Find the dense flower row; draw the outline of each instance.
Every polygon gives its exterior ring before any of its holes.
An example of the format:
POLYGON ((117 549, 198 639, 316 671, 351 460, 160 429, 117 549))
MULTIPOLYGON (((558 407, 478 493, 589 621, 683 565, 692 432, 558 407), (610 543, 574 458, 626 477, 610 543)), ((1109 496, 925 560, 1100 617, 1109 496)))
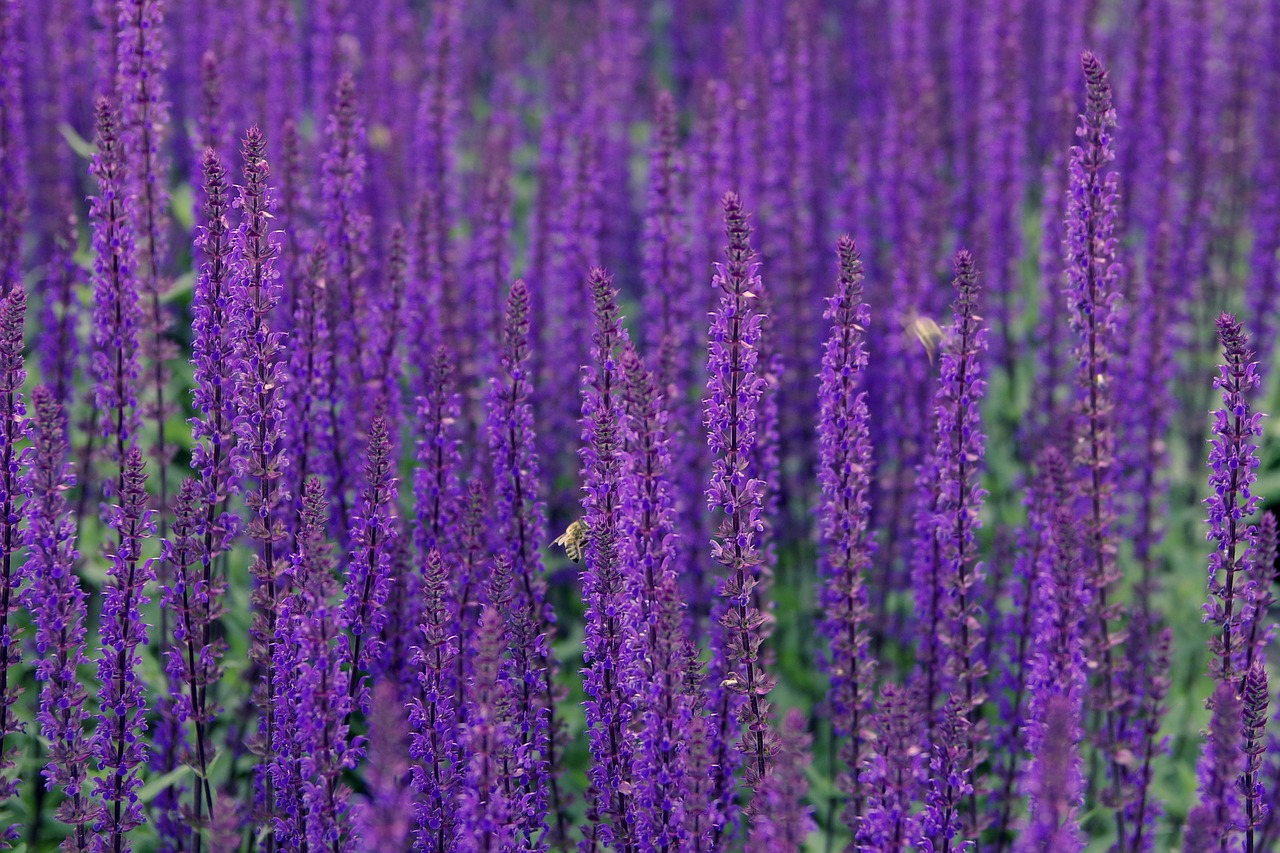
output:
POLYGON ((1280 110, 1280 2, 962 2, 669 4, 382 0, 203 4, 194 0, 0 0, 0 845, 75 851, 358 851, 655 853, 829 849, 872 851, 1265 851, 1280 843, 1275 634, 1277 519, 1262 493, 1274 480, 1264 418, 1280 309, 1280 110), (1209 553, 1189 560, 1189 519, 1207 517, 1209 553), (1205 594, 1200 631, 1185 596, 1205 594))

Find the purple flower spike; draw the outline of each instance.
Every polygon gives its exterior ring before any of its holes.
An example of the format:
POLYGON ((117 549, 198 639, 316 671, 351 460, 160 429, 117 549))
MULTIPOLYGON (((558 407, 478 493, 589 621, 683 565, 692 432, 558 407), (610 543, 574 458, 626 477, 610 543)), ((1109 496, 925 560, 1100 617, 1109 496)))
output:
POLYGON ((924 721, 917 712, 919 701, 902 688, 888 682, 882 689, 872 725, 875 734, 870 751, 862 767, 858 768, 859 780, 867 796, 864 816, 859 825, 856 837, 858 844, 876 850, 905 850, 919 837, 921 816, 912 807, 922 793, 925 779, 927 754, 924 741, 924 721))
POLYGON ((729 192, 722 201, 727 239, 726 262, 718 265, 714 283, 722 294, 711 324, 708 391, 704 406, 710 446, 715 458, 708 494, 708 507, 719 514, 719 526, 711 554, 723 571, 718 612, 719 631, 714 639, 718 670, 713 675, 721 681, 718 713, 744 726, 738 748, 748 761, 744 783, 755 796, 768 775, 780 743, 770 721, 768 695, 776 681, 764 671, 760 651, 771 621, 755 591, 761 577, 764 481, 747 476, 755 456, 758 410, 766 390, 758 362, 764 317, 759 308, 760 280, 745 213, 737 196, 729 192))
POLYGON ((249 568, 255 583, 252 599, 255 609, 251 631, 250 657, 263 668, 256 701, 260 713, 258 731, 251 743, 262 759, 257 772, 258 788, 256 795, 259 822, 270 823, 274 799, 267 770, 271 766, 274 737, 274 647, 277 641, 278 587, 286 566, 278 547, 286 535, 278 509, 289 498, 284 479, 288 464, 284 450, 284 394, 286 382, 283 336, 272 328, 272 315, 281 297, 275 262, 279 244, 270 230, 274 206, 273 197, 267 182, 271 172, 265 157, 265 139, 256 127, 248 130, 243 143, 244 179, 236 204, 243 218, 234 238, 233 267, 233 327, 236 341, 235 412, 234 431, 237 443, 233 464, 237 475, 246 479, 244 498, 248 513, 245 531, 259 552, 249 568))
POLYGON ((1210 727, 1197 769, 1199 802, 1187 816, 1183 848, 1186 853, 1200 853, 1217 850, 1226 852, 1237 850, 1232 838, 1233 831, 1242 825, 1245 819, 1236 785, 1246 766, 1242 749, 1242 701, 1233 684, 1221 681, 1209 703, 1212 713, 1210 727))
POLYGON ((397 483, 392 470, 391 447, 386 420, 375 416, 370 427, 365 475, 366 485, 354 516, 351 538, 354 547, 344 589, 344 621, 352 633, 350 703, 367 714, 369 709, 369 689, 366 682, 380 660, 384 646, 382 632, 387 620, 386 606, 391 584, 390 556, 396 534, 394 503, 397 483))
POLYGON ((60 787, 64 796, 55 816, 73 829, 62 849, 83 853, 89 850, 89 825, 98 806, 90 802, 84 786, 90 769, 90 752, 87 737, 87 690, 78 677, 77 668, 86 663, 87 599, 73 570, 77 559, 75 525, 66 494, 74 484, 73 467, 68 463, 67 416, 52 392, 40 385, 33 389, 32 450, 29 456, 25 487, 28 497, 24 512, 29 522, 23 538, 29 553, 26 569, 30 582, 29 602, 35 628, 36 676, 41 685, 38 720, 41 734, 50 742, 49 759, 42 771, 48 788, 60 787))
POLYGON ((97 152, 92 161, 91 172, 98 180, 99 194, 89 200, 94 254, 93 374, 96 381, 95 402, 109 459, 122 469, 127 450, 139 429, 136 393, 139 373, 138 330, 141 319, 134 262, 134 249, 118 117, 111 103, 100 98, 96 105, 97 152))
MULTIPOLYGON (((22 543, 20 528, 22 517, 19 444, 27 438, 29 430, 21 390, 26 378, 23 355, 26 294, 20 279, 11 284, 7 294, 0 298, 0 804, 16 794, 16 782, 9 779, 7 770, 14 768, 11 736, 21 731, 14 706, 20 692, 16 669, 21 663, 20 627, 14 620, 24 603, 23 587, 28 571, 15 559, 22 543)), ((0 829, 0 839, 7 833, 0 829)))
MULTIPOLYGON (((1108 760, 1113 802, 1118 802, 1124 775, 1119 710, 1123 701, 1120 671, 1123 661, 1115 648, 1121 641, 1115 627, 1123 608, 1114 600, 1120 573, 1116 560, 1113 530, 1115 519, 1114 495, 1115 487, 1113 402, 1110 397, 1111 355, 1117 340, 1119 281, 1123 269, 1115 262, 1118 176, 1111 166, 1116 118, 1107 73, 1094 53, 1085 52, 1081 59, 1086 85, 1086 105, 1077 133, 1079 144, 1071 148, 1066 223, 1067 298, 1070 308, 1070 325, 1075 335, 1077 423, 1076 464, 1084 473, 1079 479, 1080 499, 1089 509, 1080 523, 1083 529, 1084 571, 1091 607, 1087 638, 1088 654, 1095 667, 1089 704, 1100 711, 1099 745, 1108 760)), ((1124 811, 1115 811, 1118 836, 1126 836, 1124 811)))
POLYGON ((486 404, 486 425, 496 501, 494 529, 515 579, 515 612, 534 616, 535 626, 518 625, 533 632, 519 641, 526 644, 514 665, 527 667, 518 680, 537 677, 538 688, 523 694, 516 737, 534 772, 522 779, 520 788, 535 803, 522 824, 527 844, 543 837, 548 808, 555 817, 554 838, 564 839, 567 831, 559 805, 559 782, 553 772, 557 742, 555 663, 548 649, 555 626, 555 614, 546 598, 546 587, 539 547, 546 539, 545 511, 539 495, 539 467, 530 398, 530 295, 524 281, 516 280, 508 296, 499 373, 491 383, 486 404))
POLYGON ((1208 592, 1211 600, 1204 606, 1205 621, 1212 622, 1218 631, 1209 644, 1214 656, 1210 666, 1211 674, 1221 683, 1238 687, 1256 651, 1247 641, 1249 627, 1253 619, 1251 603, 1258 581, 1250 571, 1256 528, 1246 521, 1255 514, 1260 500, 1251 493, 1258 469, 1257 440, 1262 433, 1262 413, 1251 412, 1250 399, 1261 381, 1242 323, 1226 312, 1218 317, 1217 326, 1225 360, 1213 385, 1222 393, 1222 407, 1215 411, 1209 463, 1211 470, 1209 482, 1214 494, 1204 502, 1208 510, 1209 539, 1217 544, 1209 560, 1208 592))
POLYGON ((93 738, 93 753, 102 776, 95 780, 93 792, 104 803, 92 826, 94 853, 126 853, 133 848, 128 834, 144 822, 143 807, 137 796, 142 784, 142 766, 147 759, 146 687, 138 671, 141 647, 147 643, 148 625, 142 621, 141 609, 148 603, 147 586, 155 579, 152 559, 142 557, 143 542, 154 534, 155 526, 148 502, 142 456, 136 445, 129 448, 121 470, 119 503, 107 509, 108 524, 116 537, 115 553, 109 554, 108 583, 104 591, 100 629, 103 652, 98 664, 100 710, 93 738))
POLYGON ((869 653, 869 607, 865 581, 874 547, 869 530, 872 459, 864 376, 868 360, 863 336, 870 322, 870 308, 863 300, 863 266, 854 242, 847 235, 838 241, 839 274, 835 296, 828 298, 825 316, 832 326, 824 348, 820 393, 818 480, 822 490, 818 514, 822 580, 820 599, 824 616, 820 626, 830 646, 822 662, 830 680, 829 697, 834 735, 842 740, 839 755, 845 766, 836 783, 847 799, 842 820, 855 835, 865 806, 865 794, 858 778, 868 744, 863 731, 871 715, 876 663, 869 653))
POLYGON ((4 0, 0 5, 0 165, 0 217, 0 295, 7 293, 12 284, 21 280, 23 235, 27 204, 26 193, 27 184, 22 81, 24 40, 21 31, 23 4, 17 0, 4 0))
POLYGON ((439 551, 432 550, 427 555, 423 589, 424 600, 419 643, 413 651, 413 661, 418 687, 409 707, 409 719, 413 730, 410 754, 413 759, 413 785, 416 791, 417 849, 434 853, 448 853, 460 829, 454 824, 459 763, 462 759, 458 743, 459 701, 454 682, 454 662, 459 653, 459 637, 452 632, 456 622, 456 603, 450 599, 448 571, 439 551))
MULTIPOLYGON (((1236 785, 1244 799, 1245 853, 1252 853, 1255 849, 1257 831, 1266 815, 1276 807, 1268 804, 1267 792, 1261 780, 1262 757, 1266 749, 1264 738, 1269 697, 1267 676, 1263 662, 1255 661, 1245 676, 1243 696, 1243 743, 1244 763, 1243 772, 1236 785)), ((1271 803, 1275 802, 1273 789, 1271 803)))
POLYGON ((583 594, 586 602, 583 681, 586 698, 584 705, 592 757, 589 818, 592 822, 584 834, 583 853, 599 845, 628 853, 636 851, 630 737, 637 677, 630 648, 634 646, 637 614, 624 576, 626 543, 621 536, 622 493, 624 470, 624 426, 623 383, 619 366, 619 347, 625 339, 611 277, 596 267, 588 275, 595 319, 591 363, 583 369, 581 434, 584 486, 583 506, 588 533, 582 574, 583 594))

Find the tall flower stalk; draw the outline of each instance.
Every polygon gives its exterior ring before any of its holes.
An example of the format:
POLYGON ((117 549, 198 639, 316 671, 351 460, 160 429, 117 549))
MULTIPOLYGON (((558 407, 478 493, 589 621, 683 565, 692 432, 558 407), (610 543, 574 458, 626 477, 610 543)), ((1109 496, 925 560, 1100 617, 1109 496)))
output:
POLYGON ((140 650, 147 642, 148 626, 142 619, 141 609, 149 602, 147 587, 155 578, 153 560, 143 556, 144 542, 155 533, 154 513, 149 508, 141 450, 130 444, 122 466, 116 504, 107 509, 107 523, 115 537, 113 553, 109 553, 108 583, 104 591, 100 629, 103 653, 98 663, 100 709, 93 738, 93 755, 104 774, 95 780, 93 792, 104 803, 93 824, 93 853, 126 853, 133 848, 128 834, 144 822, 144 811, 138 796, 142 783, 142 767, 147 758, 146 687, 139 672, 140 650))
MULTIPOLYGON (((277 548, 287 535, 278 510, 289 496, 284 481, 287 464, 284 443, 285 348, 282 335, 272 329, 272 315, 281 297, 275 262, 279 245, 270 228, 274 201, 267 182, 271 172, 265 157, 265 139, 256 127, 247 131, 242 148, 245 184, 240 188, 237 204, 243 217, 234 237, 233 278, 236 346, 235 407, 234 431, 237 441, 233 464, 236 475, 246 479, 244 498, 248 513, 245 531, 257 551, 249 570, 254 580, 250 657, 262 668, 255 701, 259 712, 258 731, 251 744, 260 758, 255 787, 255 803, 262 825, 270 826, 274 803, 273 783, 270 774, 274 736, 275 660, 280 580, 287 566, 277 548)), ((267 850, 273 849, 274 840, 268 835, 267 850)))
MULTIPOLYGON (((1077 134, 1081 142, 1071 149, 1066 224, 1067 297, 1071 311, 1070 324, 1075 334, 1077 423, 1076 464, 1083 473, 1079 497, 1087 509, 1082 520, 1085 578, 1091 603, 1087 641, 1088 654, 1095 667, 1089 703, 1099 718, 1099 745, 1107 760, 1112 787, 1110 801, 1117 804, 1124 774, 1120 753, 1118 713, 1122 703, 1118 670, 1122 660, 1116 650, 1122 639, 1115 626, 1123 609, 1115 598, 1120 573, 1115 559, 1114 524, 1114 437, 1111 356, 1117 329, 1120 267, 1115 261, 1115 233, 1118 198, 1118 176, 1111 166, 1116 119, 1106 70, 1094 54, 1086 51, 1081 59, 1086 85, 1086 105, 1077 134)), ((1124 809, 1115 809, 1117 835, 1126 837, 1124 809)))
POLYGON ((737 196, 729 192, 722 200, 727 241, 726 262, 718 264, 714 284, 722 294, 711 324, 708 392, 704 407, 710 447, 715 457, 708 494, 708 507, 719 515, 718 532, 712 544, 712 555, 723 571, 717 619, 720 628, 714 639, 720 685, 719 713, 744 727, 737 747, 747 761, 744 780, 751 797, 748 814, 756 807, 755 797, 770 771, 780 743, 771 723, 768 696, 776 680, 765 672, 760 654, 772 617, 760 609, 753 594, 761 576, 764 481, 747 476, 756 445, 758 409, 766 390, 758 365, 764 316, 759 309, 761 285, 745 213, 737 196))
POLYGON ((864 730, 870 717, 875 681, 875 662, 869 651, 869 604, 865 583, 874 547, 869 528, 872 457, 864 376, 868 360, 864 336, 870 321, 870 308, 863 300, 863 266, 854 241, 844 235, 837 243, 839 273, 835 294, 827 299, 826 317, 831 327, 824 348, 819 394, 820 410, 818 429, 818 480, 821 486, 818 521, 823 586, 819 594, 822 610, 821 629, 829 645, 822 662, 830 680, 833 736, 840 739, 839 756, 845 767, 836 782, 846 801, 842 817, 851 834, 856 833, 867 801, 859 775, 868 747, 864 730))
POLYGON ((496 503, 494 528, 515 578, 517 605, 536 619, 536 638, 533 647, 522 650, 523 659, 531 668, 521 679, 518 737, 531 766, 519 783, 533 801, 522 820, 526 844, 544 844, 548 809, 555 819, 554 838, 564 839, 567 830, 560 807, 559 783, 551 768, 556 767, 555 665, 549 647, 556 617, 546 598, 546 583, 538 547, 545 538, 545 511, 537 489, 539 469, 530 397, 530 295, 525 282, 517 280, 511 287, 507 301, 499 374, 491 383, 486 408, 489 453, 492 461, 496 503))
MULTIPOLYGON (((17 793, 17 780, 8 779, 8 771, 15 766, 12 753, 13 737, 21 731, 14 707, 20 692, 17 668, 21 663, 20 623, 14 620, 24 601, 24 587, 29 571, 16 558, 22 543, 21 522, 23 517, 22 486, 19 475, 21 456, 19 445, 28 437, 29 429, 21 389, 26 377, 23 355, 26 295, 22 280, 10 281, 7 293, 0 297, 0 622, 0 804, 17 793)), ((9 833, 0 830, 0 838, 9 833)))
POLYGON ((593 268, 589 277, 595 321, 590 364, 584 367, 581 422, 585 522, 590 533, 584 553, 583 590, 587 606, 583 676, 588 737, 592 754, 590 824, 585 834, 584 852, 600 846, 632 853, 638 849, 632 814, 634 786, 631 776, 632 743, 629 733, 634 715, 635 672, 632 655, 637 612, 625 578, 625 541, 622 535, 622 493, 625 468, 623 384, 619 363, 619 348, 625 339, 611 278, 601 268, 593 268))
POLYGON ((41 735, 49 741, 48 762, 42 770, 48 788, 59 787, 65 796, 55 815, 72 829, 62 849, 83 853, 89 851, 89 829, 96 806, 85 789, 90 767, 87 725, 86 690, 77 669, 87 663, 86 646, 87 598, 73 569, 78 558, 75 526, 66 494, 74 484, 73 467, 68 463, 67 416, 52 391, 38 385, 32 392, 34 414, 31 423, 33 445, 27 461, 25 514, 29 521, 23 537, 29 554, 26 570, 30 581, 30 608, 35 629, 36 677, 41 684, 38 717, 41 735))

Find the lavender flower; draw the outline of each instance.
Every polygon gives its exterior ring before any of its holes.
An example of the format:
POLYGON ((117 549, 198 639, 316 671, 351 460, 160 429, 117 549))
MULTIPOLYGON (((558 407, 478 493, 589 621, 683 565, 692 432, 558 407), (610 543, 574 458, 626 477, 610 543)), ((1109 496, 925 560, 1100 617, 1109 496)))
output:
POLYGON ((589 277, 595 320, 591 363, 583 369, 583 398, 581 422, 585 524, 590 532, 584 555, 583 594, 586 601, 583 680, 586 697, 584 704, 593 763, 589 774, 591 803, 589 816, 597 822, 586 828, 583 853, 599 845, 624 851, 636 851, 630 769, 632 752, 630 734, 637 674, 627 648, 633 645, 637 614, 625 580, 625 542, 621 535, 622 492, 624 472, 624 434, 623 383, 618 364, 618 349, 624 338, 612 280, 602 269, 593 268, 589 277))
POLYGON ((88 776, 90 757, 86 728, 88 714, 84 704, 88 694, 76 670, 87 661, 85 648, 87 599, 73 570, 77 557, 75 528, 66 494, 75 482, 68 458, 66 414, 52 392, 40 385, 31 392, 35 414, 31 421, 33 445, 24 484, 28 497, 23 514, 30 520, 23 536, 29 554, 25 569, 30 581, 29 601, 35 630, 36 676, 41 685, 38 719, 41 733, 50 743, 48 762, 42 770, 48 788, 60 787, 65 796, 55 816, 73 829, 63 849, 83 853, 89 849, 88 827, 97 806, 89 801, 84 786, 88 776))
POLYGON ((146 687, 138 671, 141 647, 147 643, 148 625, 142 621, 141 609, 149 602, 147 587, 155 578, 152 559, 142 557, 143 542, 154 534, 153 512, 148 509, 142 455, 136 446, 129 445, 120 476, 119 503, 108 508, 107 521, 116 538, 114 553, 109 554, 108 585, 104 591, 100 629, 103 652, 98 664, 100 710, 92 740, 93 754, 103 775, 94 782, 93 795, 104 802, 92 825, 94 853, 126 853, 133 848, 127 834, 145 821, 138 792, 142 785, 141 768, 147 758, 146 687))
POLYGON ((236 202, 243 217, 234 239, 233 267, 234 309, 233 327, 236 338, 235 412, 234 431, 238 442, 233 463, 237 475, 253 480, 245 489, 245 502, 249 512, 245 531, 260 549, 249 569, 254 579, 251 657, 263 668, 256 702, 260 713, 258 734, 252 745, 261 757, 257 778, 256 806, 262 823, 269 823, 274 798, 268 769, 271 765, 274 739, 274 646, 277 641, 278 585, 286 565, 277 554, 277 544, 286 537, 278 509, 289 496, 283 482, 287 465, 284 449, 284 337, 271 328, 271 315, 280 299, 278 278, 274 265, 279 246, 269 229, 274 203, 267 181, 271 171, 265 157, 265 139, 255 126, 246 133, 242 150, 245 183, 236 202))
POLYGON ((1234 685, 1223 680, 1218 686, 1209 704, 1212 716, 1207 738, 1197 769, 1199 802, 1188 815, 1183 848, 1186 853, 1215 850, 1225 851, 1237 849, 1232 840, 1233 831, 1242 823, 1243 815, 1236 785, 1245 768, 1244 755, 1241 749, 1242 703, 1234 685))
POLYGON ((827 299, 825 318, 832 324, 824 349, 820 393, 818 480, 822 489, 818 518, 823 584, 819 595, 823 614, 821 628, 830 646, 822 662, 831 680, 829 691, 834 736, 842 739, 839 755, 846 768, 836 781, 847 800, 842 820, 855 835, 864 809, 865 796, 858 777, 867 746, 863 730, 870 715, 874 686, 875 661, 869 656, 869 609, 865 583, 874 546, 869 530, 872 459, 864 378, 868 358, 863 335, 870 322, 870 309, 862 300, 862 262, 853 241, 845 235, 838 241, 839 275, 835 294, 827 299))
POLYGON ((97 150, 90 170, 99 183, 99 194, 89 200, 94 259, 93 371, 96 381, 95 402, 110 459, 122 470, 127 450, 139 429, 135 388, 138 380, 138 329, 141 319, 135 275, 133 233, 128 214, 129 202, 124 177, 124 162, 117 116, 110 102, 100 98, 96 104, 97 150))
POLYGON ((330 402, 333 398, 332 352, 327 314, 327 294, 328 244, 318 240, 310 252, 305 271, 296 277, 300 279, 292 302, 293 312, 289 354, 288 413, 290 452, 290 491, 301 495, 302 487, 311 477, 323 474, 333 475, 334 433, 335 426, 330 402))
POLYGON ((456 602, 452 601, 448 588, 449 574, 439 550, 431 550, 427 555, 423 588, 424 600, 419 644, 414 648, 412 660, 418 687, 409 707, 409 719, 413 729, 410 755, 415 761, 412 768, 417 828, 417 849, 446 853, 459 832, 454 822, 455 797, 458 786, 459 765, 463 758, 457 742, 460 704, 454 683, 454 659, 460 654, 459 637, 452 632, 456 625, 456 602))
MULTIPOLYGON (((17 668, 21 664, 20 625, 14 618, 25 602, 24 584, 30 571, 15 559, 22 542, 20 527, 23 517, 20 495, 23 490, 19 475, 21 455, 18 445, 28 437, 29 430, 21 390, 26 378, 23 356, 23 337, 27 295, 20 279, 11 283, 7 293, 0 297, 0 775, 0 804, 16 794, 16 782, 7 778, 7 771, 14 766, 10 736, 20 733, 22 726, 16 718, 14 705, 20 693, 17 668)), ((0 839, 9 833, 0 831, 0 839)))
MULTIPOLYGON (((133 230, 138 241, 139 289, 144 305, 140 344, 142 353, 148 362, 147 380, 150 385, 143 413, 157 425, 153 457, 157 470, 158 506, 167 507, 168 492, 165 471, 173 448, 166 443, 166 421, 175 409, 174 402, 165 397, 170 380, 169 362, 176 357, 176 348, 169 336, 170 321, 163 300, 167 288, 168 240, 168 218, 167 165, 162 134, 169 125, 168 106, 163 89, 168 56, 164 41, 165 0, 119 0, 119 95, 122 117, 122 140, 131 197, 135 200, 129 211, 133 230)), ((163 532, 165 515, 159 517, 163 532)))
POLYGON ((504 556, 499 556, 492 575, 488 604, 481 613, 478 629, 473 636, 470 653, 474 658, 474 674, 466 691, 467 697, 460 743, 463 760, 455 821, 459 829, 457 844, 458 853, 485 853, 518 849, 519 801, 512 802, 513 787, 510 783, 519 735, 513 728, 512 714, 515 697, 506 693, 509 682, 503 678, 502 652, 506 639, 502 625, 504 604, 511 602, 512 574, 504 556))
POLYGON ((1205 621, 1213 622, 1218 632, 1209 642, 1214 658, 1210 666, 1211 673, 1221 684, 1239 686, 1236 681, 1244 676, 1254 651, 1246 640, 1247 630, 1253 618, 1250 605, 1257 580, 1250 577, 1249 569, 1257 529, 1244 521, 1256 512, 1258 500, 1251 490, 1259 463, 1255 439, 1262 434, 1262 414, 1250 412, 1250 397, 1259 384, 1259 373, 1242 324, 1226 312, 1218 318, 1217 326, 1225 360, 1213 385, 1222 391, 1222 407, 1215 412, 1209 464, 1211 471, 1209 481, 1214 494, 1204 501, 1208 509, 1209 537, 1217 546, 1209 561, 1208 591, 1211 599, 1204 607, 1205 621))
MULTIPOLYGON (((1086 106, 1077 134, 1081 143, 1071 149, 1067 214, 1067 296, 1071 310, 1070 325, 1076 336, 1076 396, 1079 416, 1076 463, 1085 473, 1080 486, 1080 498, 1089 509, 1083 522, 1086 587, 1092 601, 1087 652, 1096 667, 1089 704, 1101 712, 1100 746, 1107 757, 1115 800, 1124 775, 1117 755, 1120 748, 1118 710, 1123 698, 1118 694, 1120 661, 1114 649, 1121 641, 1113 627, 1123 608, 1113 600, 1119 576, 1112 539, 1114 476, 1113 405, 1109 391, 1110 359, 1117 327, 1117 287, 1122 270, 1114 259, 1118 177, 1109 164, 1114 158, 1112 136, 1116 122, 1107 73, 1095 55, 1085 51, 1081 60, 1086 82, 1086 106)), ((1123 811, 1116 811, 1117 835, 1125 836, 1123 811)))
POLYGON ((1242 751, 1244 755, 1243 773, 1237 781, 1238 788, 1244 800, 1245 853, 1254 853, 1257 831, 1263 819, 1274 807, 1267 804, 1266 791, 1261 781, 1262 756, 1266 748, 1263 740, 1265 732, 1268 701, 1268 681, 1265 669, 1261 661, 1255 661, 1245 675, 1243 695, 1243 738, 1242 751))
POLYGON ((294 756, 279 756, 297 762, 302 791, 284 792, 286 797, 298 797, 301 801, 291 806, 304 816, 303 836, 305 848, 345 853, 354 849, 349 804, 350 791, 341 780, 344 773, 355 766, 363 749, 360 738, 350 735, 349 720, 354 710, 352 681, 357 677, 347 633, 347 607, 334 602, 337 589, 323 531, 327 514, 318 480, 311 479, 304 490, 306 513, 294 569, 300 591, 295 603, 297 611, 288 624, 279 623, 281 639, 296 650, 293 673, 279 673, 279 688, 293 705, 296 739, 294 756), (283 635, 286 628, 291 633, 287 640, 283 635))
POLYGON ((6 294, 15 282, 22 278, 22 238, 27 206, 26 191, 27 187, 22 75, 24 38, 19 33, 24 5, 16 0, 4 0, 0 5, 0 72, 0 163, 4 163, 0 188, 0 295, 6 294))
POLYGON ((859 781, 867 795, 865 814, 859 824, 856 837, 858 844, 884 850, 902 849, 919 839, 922 818, 912 807, 923 791, 928 756, 923 739, 923 721, 915 710, 919 703, 907 691, 891 683, 883 685, 874 717, 872 748, 859 772, 859 781))
POLYGON ((556 838, 566 836, 560 812, 558 783, 552 768, 556 767, 555 666, 547 648, 555 625, 555 614, 546 599, 546 587, 538 545, 545 540, 545 515, 538 493, 539 471, 530 401, 529 291, 523 281, 515 281, 508 296, 501 359, 502 370, 491 383, 486 405, 486 425, 496 501, 494 533, 504 545, 502 552, 515 576, 517 611, 531 613, 536 620, 535 636, 516 638, 529 644, 521 652, 520 661, 530 666, 517 680, 521 682, 536 676, 540 683, 523 694, 516 737, 532 764, 532 774, 521 779, 521 787, 535 799, 532 812, 526 814, 523 826, 526 844, 543 837, 548 807, 556 817, 556 838))
POLYGON ((964 698, 954 694, 943 708, 940 722, 929 748, 929 779, 920 829, 921 835, 918 841, 922 853, 939 853, 952 850, 974 850, 974 841, 967 839, 962 814, 965 800, 973 794, 971 779, 972 757, 968 754, 969 724, 964 698))
POLYGON ((1020 838, 1017 849, 1029 851, 1078 851, 1083 849, 1077 813, 1082 791, 1079 752, 1079 700, 1065 693, 1054 693, 1045 700, 1039 724, 1044 733, 1035 760, 1029 769, 1028 794, 1031 805, 1030 825, 1020 838))
POLYGON ((678 794, 691 788, 695 744, 683 742, 696 730, 704 729, 698 708, 706 702, 699 683, 686 683, 685 670, 689 663, 684 607, 674 567, 675 519, 671 482, 672 460, 667 427, 669 421, 663 395, 632 344, 624 339, 621 358, 628 429, 628 470, 622 484, 623 531, 629 545, 623 550, 629 561, 629 593, 639 606, 638 629, 630 651, 640 668, 636 715, 650 736, 639 738, 632 755, 633 793, 638 814, 636 831, 643 849, 676 849, 694 842, 689 824, 703 819, 692 796, 678 794))
POLYGON ((365 681, 381 656, 383 647, 382 630, 387 621, 386 604, 390 589, 390 551, 396 535, 393 504, 396 485, 392 472, 391 449, 386 420, 375 416, 370 427, 365 479, 366 485, 354 516, 351 537, 354 547, 344 588, 343 621, 351 632, 352 640, 349 698, 351 705, 367 713, 369 708, 369 690, 365 681))
POLYGON ((764 482, 747 476, 755 447, 758 407, 766 390, 757 369, 763 317, 756 306, 760 284, 746 216, 736 195, 728 192, 723 201, 727 242, 726 263, 718 265, 714 283, 721 292, 720 305, 711 322, 708 395, 704 405, 710 445, 715 456, 707 506, 723 513, 711 554, 724 570, 718 619, 721 630, 714 640, 721 683, 719 714, 733 714, 744 729, 738 748, 749 761, 745 779, 748 789, 756 794, 769 773, 779 740, 770 723, 767 697, 775 681, 764 670, 759 656, 769 616, 761 610, 753 593, 759 581, 764 482))

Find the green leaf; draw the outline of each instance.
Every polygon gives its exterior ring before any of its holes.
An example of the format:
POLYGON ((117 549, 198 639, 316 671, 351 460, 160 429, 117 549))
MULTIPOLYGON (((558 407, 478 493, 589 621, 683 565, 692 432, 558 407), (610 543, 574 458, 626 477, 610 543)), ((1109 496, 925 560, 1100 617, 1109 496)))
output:
POLYGON ((191 768, 183 765, 145 784, 139 793, 139 800, 144 804, 148 804, 162 791, 184 780, 191 772, 191 768))

